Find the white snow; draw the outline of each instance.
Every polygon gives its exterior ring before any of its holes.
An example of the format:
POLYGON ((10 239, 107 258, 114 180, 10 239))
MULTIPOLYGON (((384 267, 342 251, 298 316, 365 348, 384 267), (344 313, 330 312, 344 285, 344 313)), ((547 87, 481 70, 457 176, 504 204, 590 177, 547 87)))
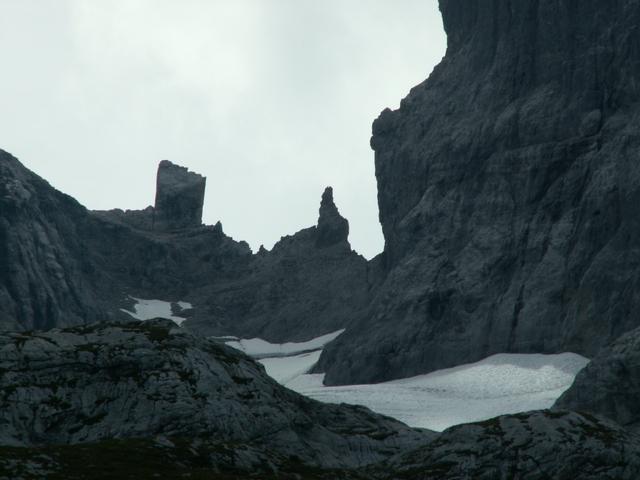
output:
POLYGON ((264 358, 257 361, 264 365, 266 370, 269 375, 281 384, 286 385, 290 382, 308 373, 314 365, 318 362, 322 349, 317 351, 296 355, 297 356, 264 358))
POLYGON ((500 415, 549 408, 562 393, 570 386, 578 372, 588 363, 588 359, 572 353, 549 355, 498 354, 478 362, 438 371, 425 375, 380 384, 328 387, 322 385, 324 374, 305 374, 312 368, 320 354, 319 350, 314 353, 277 359, 265 359, 261 361, 270 375, 289 388, 307 396, 324 402, 360 404, 404 422, 411 426, 441 431, 453 425, 488 419, 500 415))
MULTIPOLYGON (((242 351, 248 355, 256 358, 277 357, 290 356, 302 353, 320 350, 327 344, 342 334, 346 330, 342 329, 313 339, 305 342, 291 342, 280 344, 274 344, 258 338, 248 339, 236 339, 232 341, 226 341, 227 345, 242 351)), ((230 337, 221 337, 220 339, 230 337)))
POLYGON ((576 375, 590 360, 576 354, 566 353, 553 355, 531 354, 497 354, 475 363, 462 365, 410 378, 377 384, 328 387, 323 386, 324 374, 308 374, 318 361, 324 346, 339 336, 344 329, 306 342, 273 344, 257 338, 246 340, 229 337, 219 337, 229 345, 243 351, 263 364, 268 374, 281 384, 304 395, 323 402, 359 404, 413 426, 439 431, 458 424, 484 420, 501 415, 549 408, 572 383, 576 375))
MULTIPOLYGON (((173 315, 170 302, 152 299, 142 299, 133 297, 129 297, 137 302, 134 306, 134 312, 124 309, 120 310, 139 320, 150 320, 156 318, 164 318, 174 321, 178 326, 187 319, 176 315, 173 315)), ((191 303, 181 301, 180 302, 176 302, 180 308, 184 310, 192 308, 191 303)))

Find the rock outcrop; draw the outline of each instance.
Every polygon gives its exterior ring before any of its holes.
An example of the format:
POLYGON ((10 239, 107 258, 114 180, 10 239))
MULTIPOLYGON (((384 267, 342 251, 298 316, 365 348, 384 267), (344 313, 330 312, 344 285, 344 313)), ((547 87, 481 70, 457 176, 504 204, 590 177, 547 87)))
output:
POLYGON ((623 426, 636 431, 640 429, 640 406, 638 399, 640 392, 640 329, 635 329, 621 337, 612 344, 602 349, 600 353, 578 374, 573 384, 558 400, 555 405, 556 408, 588 412, 610 418, 623 426))
POLYGON ((370 478, 391 479, 431 480, 476 479, 565 480, 636 479, 640 474, 640 438, 612 423, 591 416, 569 412, 556 412, 542 411, 500 417, 483 422, 454 427, 444 432, 433 442, 427 446, 399 456, 371 469, 370 478))
POLYGON ((209 438, 180 438, 161 436, 150 439, 120 439, 87 444, 64 445, 22 448, 0 447, 0 476, 42 479, 179 478, 183 476, 197 478, 223 478, 227 480, 265 479, 388 480, 520 479, 525 480, 635 480, 640 474, 640 438, 607 421, 576 413, 543 411, 501 417, 483 422, 453 427, 425 445, 396 455, 388 460, 365 467, 329 469, 306 464, 295 458, 255 445, 226 443, 209 438))
POLYGON ((167 160, 162 160, 158 166, 153 228, 163 231, 169 231, 201 226, 204 201, 206 179, 197 173, 189 172, 187 168, 176 165, 167 160))
POLYGON ((191 442, 198 440, 205 446, 226 443, 231 454, 265 460, 270 450, 279 458, 316 468, 355 468, 388 458, 391 453, 425 444, 433 438, 433 434, 412 429, 396 421, 373 413, 363 407, 321 404, 286 389, 267 376, 262 366, 229 347, 193 336, 166 319, 146 322, 99 324, 42 332, 0 334, 0 445, 18 447, 88 444, 113 439, 153 439, 159 436, 191 442))
POLYGON ((546 0, 523 2, 497 0, 489 7, 478 2, 439 1, 448 38, 447 54, 426 82, 412 89, 396 111, 385 110, 372 126, 380 216, 386 243, 382 261, 387 275, 366 315, 324 352, 322 362, 328 384, 372 382, 413 375, 476 360, 498 352, 545 353, 572 351, 592 358, 599 348, 638 325, 637 311, 640 306, 640 217, 637 213, 640 194, 640 134, 640 40, 635 33, 640 17, 638 0, 561 2, 546 0))

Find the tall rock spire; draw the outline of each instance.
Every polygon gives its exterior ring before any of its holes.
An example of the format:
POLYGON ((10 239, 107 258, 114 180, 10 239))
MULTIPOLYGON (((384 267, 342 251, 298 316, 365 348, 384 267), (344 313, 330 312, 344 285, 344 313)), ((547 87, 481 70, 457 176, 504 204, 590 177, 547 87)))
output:
POLYGON ((341 216, 334 202, 333 195, 333 191, 332 187, 327 187, 322 196, 321 205, 319 211, 319 216, 317 228, 317 233, 316 246, 321 248, 330 246, 338 243, 347 241, 349 232, 349 225, 347 220, 341 216))

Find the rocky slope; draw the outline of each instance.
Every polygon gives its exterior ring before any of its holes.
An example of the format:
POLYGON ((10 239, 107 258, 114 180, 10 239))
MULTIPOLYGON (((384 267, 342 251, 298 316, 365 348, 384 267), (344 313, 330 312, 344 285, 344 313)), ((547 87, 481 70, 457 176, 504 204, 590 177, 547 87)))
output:
POLYGON ((640 164, 637 160, 640 120, 640 41, 635 33, 640 17, 638 0, 561 2, 554 0, 523 2, 496 0, 489 8, 481 3, 439 0, 448 41, 447 54, 426 82, 412 89, 396 111, 385 110, 374 123, 371 144, 375 152, 380 217, 386 242, 383 258, 387 270, 386 279, 363 319, 325 351, 321 368, 327 370, 327 383, 366 383, 413 375, 480 359, 497 352, 546 353, 570 351, 593 357, 599 348, 639 324, 634 312, 640 304, 640 221, 636 211, 640 194, 640 164))
POLYGON ((396 421, 377 415, 362 407, 321 404, 285 389, 268 377, 261 366, 239 352, 212 341, 201 340, 166 319, 146 322, 97 324, 43 332, 0 334, 0 442, 2 446, 38 448, 55 445, 89 444, 114 439, 153 439, 159 436, 187 441, 191 446, 195 440, 212 451, 224 444, 232 457, 237 456, 250 466, 266 461, 272 451, 275 455, 273 464, 282 459, 315 468, 353 468, 386 459, 392 452, 429 442, 432 434, 411 429, 396 421))
POLYGON ((611 345, 604 348, 578 375, 573 385, 555 402, 558 408, 589 412, 607 417, 628 428, 638 432, 640 425, 640 406, 637 401, 640 390, 640 329, 636 329, 622 336, 611 345))
POLYGON ((102 272, 96 269, 91 259, 91 253, 81 234, 88 226, 89 213, 72 198, 57 191, 43 180, 24 168, 17 160, 4 151, 0 151, 0 327, 11 329, 50 328, 54 326, 86 322, 88 318, 105 319, 109 317, 104 308, 104 299, 94 287, 103 279, 102 272))
POLYGON ((348 222, 338 213, 330 187, 323 196, 318 225, 284 238, 269 252, 262 250, 254 255, 245 242, 237 242, 223 233, 221 225, 207 226, 201 224, 205 179, 167 161, 161 162, 158 171, 156 205, 140 211, 88 211, 71 198, 57 191, 5 152, 0 152, 0 329, 42 329, 124 317, 120 309, 129 302, 129 297, 165 299, 169 301, 188 300, 195 305, 189 325, 203 334, 250 336, 261 336, 272 341, 306 340, 345 327, 370 299, 369 268, 365 259, 353 251, 348 242, 348 222))

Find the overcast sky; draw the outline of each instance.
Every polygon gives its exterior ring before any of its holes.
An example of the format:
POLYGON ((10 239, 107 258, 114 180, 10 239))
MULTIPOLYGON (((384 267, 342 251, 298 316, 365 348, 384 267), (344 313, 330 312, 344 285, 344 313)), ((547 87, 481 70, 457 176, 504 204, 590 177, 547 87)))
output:
POLYGON ((386 107, 396 108, 411 87, 425 79, 445 52, 445 39, 436 0, 0 0, 0 108, 0 147, 14 154, 28 167, 91 209, 141 209, 153 203, 157 163, 165 158, 208 176, 204 223, 222 222, 225 232, 238 240, 246 240, 255 250, 262 243, 269 249, 280 237, 315 224, 322 190, 332 184, 338 209, 350 222, 352 247, 369 258, 384 248, 378 219, 373 154, 369 147, 372 120, 386 107))

